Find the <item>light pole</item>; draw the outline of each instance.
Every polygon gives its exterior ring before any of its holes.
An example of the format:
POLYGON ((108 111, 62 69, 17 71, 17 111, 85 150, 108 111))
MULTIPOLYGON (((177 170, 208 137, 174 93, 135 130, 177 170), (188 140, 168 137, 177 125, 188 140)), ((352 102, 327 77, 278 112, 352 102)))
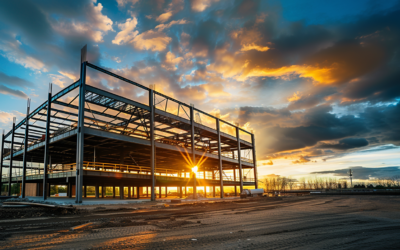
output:
POLYGON ((194 183, 193 186, 193 198, 196 199, 197 199, 196 188, 196 174, 198 170, 198 168, 199 167, 195 166, 192 168, 193 176, 194 183))

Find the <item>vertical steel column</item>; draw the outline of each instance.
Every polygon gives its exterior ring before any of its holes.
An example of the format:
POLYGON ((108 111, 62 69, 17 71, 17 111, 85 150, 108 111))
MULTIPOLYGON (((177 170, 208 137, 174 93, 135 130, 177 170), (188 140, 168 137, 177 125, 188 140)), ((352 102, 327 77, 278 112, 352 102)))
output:
POLYGON ((47 107, 47 117, 46 124, 45 141, 44 160, 44 164, 43 183, 43 199, 46 200, 47 198, 47 170, 49 163, 49 145, 50 137, 49 139, 50 134, 51 112, 51 106, 52 90, 52 86, 50 83, 49 89, 47 107))
POLYGON ((151 201, 155 201, 156 200, 155 189, 156 180, 155 179, 155 167, 156 163, 155 152, 155 139, 154 132, 155 128, 154 121, 154 111, 155 113, 154 106, 154 92, 151 88, 149 91, 149 97, 150 117, 150 131, 151 151, 150 155, 151 175, 151 184, 152 186, 151 191, 152 189, 151 196, 151 201))
POLYGON ((240 137, 240 132, 238 127, 236 127, 236 133, 238 149, 238 156, 239 170, 240 186, 240 194, 243 190, 243 186, 242 169, 241 154, 240 137))
POLYGON ((252 149, 253 155, 253 160, 254 170, 255 186, 256 190, 258 187, 257 170, 256 154, 255 145, 255 140, 253 132, 251 135, 252 141, 253 151, 252 149))
POLYGON ((68 191, 67 192, 68 198, 72 198, 72 182, 71 184, 70 180, 68 180, 68 191))
POLYGON ((220 121, 218 117, 216 120, 217 129, 218 145, 218 151, 219 167, 220 185, 220 198, 224 198, 223 188, 223 184, 222 163, 221 146, 220 126, 220 121))
POLYGON ((29 119, 28 119, 30 111, 30 99, 28 98, 27 104, 27 108, 25 133, 24 145, 23 158, 23 165, 22 184, 21 197, 24 198, 25 198, 26 186, 26 174, 27 156, 28 139, 29 133, 29 119))
POLYGON ((76 164, 76 193, 75 191, 76 196, 75 203, 82 203, 82 197, 83 175, 84 148, 84 116, 86 85, 86 62, 87 64, 86 55, 86 50, 87 48, 85 44, 81 51, 81 63, 80 78, 79 101, 78 113, 77 136, 76 164))
POLYGON ((0 190, 2 187, 2 171, 3 165, 4 149, 4 144, 5 138, 4 129, 2 135, 1 147, 1 151, 0 154, 1 152, 0 167, 0 190))
POLYGON ((11 196, 11 186, 12 176, 13 158, 13 153, 14 143, 15 125, 16 119, 14 116, 13 120, 12 131, 11 145, 10 152, 9 172, 9 176, 8 191, 8 196, 11 196))
MULTIPOLYGON (((196 166, 195 153, 195 138, 194 115, 194 108, 192 105, 190 108, 190 113, 191 131, 191 141, 192 155, 192 159, 194 167, 196 166)), ((196 199, 197 197, 197 191, 196 184, 197 186, 196 179, 196 172, 195 174, 192 170, 193 174, 193 198, 196 199)))

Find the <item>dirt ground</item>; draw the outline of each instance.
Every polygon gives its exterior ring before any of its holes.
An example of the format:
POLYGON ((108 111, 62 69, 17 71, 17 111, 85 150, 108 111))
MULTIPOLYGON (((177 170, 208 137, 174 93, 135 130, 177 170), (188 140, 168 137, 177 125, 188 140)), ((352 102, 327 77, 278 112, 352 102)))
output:
MULTIPOLYGON (((79 207, 79 212, 53 215, 47 212, 40 216, 25 216, 22 207, 19 217, 0 219, 0 249, 171 249, 373 249, 400 249, 400 196, 306 196, 304 197, 270 198, 232 202, 187 204, 175 205, 155 202, 130 205, 120 205, 79 207)), ((19 208, 14 208, 16 214, 19 208)))

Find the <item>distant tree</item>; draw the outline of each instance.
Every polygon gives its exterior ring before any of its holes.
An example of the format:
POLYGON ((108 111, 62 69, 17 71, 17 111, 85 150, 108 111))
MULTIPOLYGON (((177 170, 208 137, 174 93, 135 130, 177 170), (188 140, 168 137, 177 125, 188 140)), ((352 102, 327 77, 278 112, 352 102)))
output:
POLYGON ((290 176, 287 181, 287 184, 290 190, 293 190, 294 185, 297 181, 298 180, 292 179, 290 176))

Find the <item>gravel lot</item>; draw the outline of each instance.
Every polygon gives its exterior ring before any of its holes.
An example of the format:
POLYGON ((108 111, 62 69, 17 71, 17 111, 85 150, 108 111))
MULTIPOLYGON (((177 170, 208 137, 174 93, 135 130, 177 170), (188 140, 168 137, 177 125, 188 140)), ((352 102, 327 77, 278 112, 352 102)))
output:
POLYGON ((164 203, 150 202, 145 204, 80 207, 81 211, 75 214, 55 215, 46 217, 14 218, 0 218, 0 249, 118 249, 122 248, 133 249, 286 249, 399 249, 400 215, 400 196, 307 196, 305 197, 267 198, 234 202, 186 204, 165 206, 164 203))

